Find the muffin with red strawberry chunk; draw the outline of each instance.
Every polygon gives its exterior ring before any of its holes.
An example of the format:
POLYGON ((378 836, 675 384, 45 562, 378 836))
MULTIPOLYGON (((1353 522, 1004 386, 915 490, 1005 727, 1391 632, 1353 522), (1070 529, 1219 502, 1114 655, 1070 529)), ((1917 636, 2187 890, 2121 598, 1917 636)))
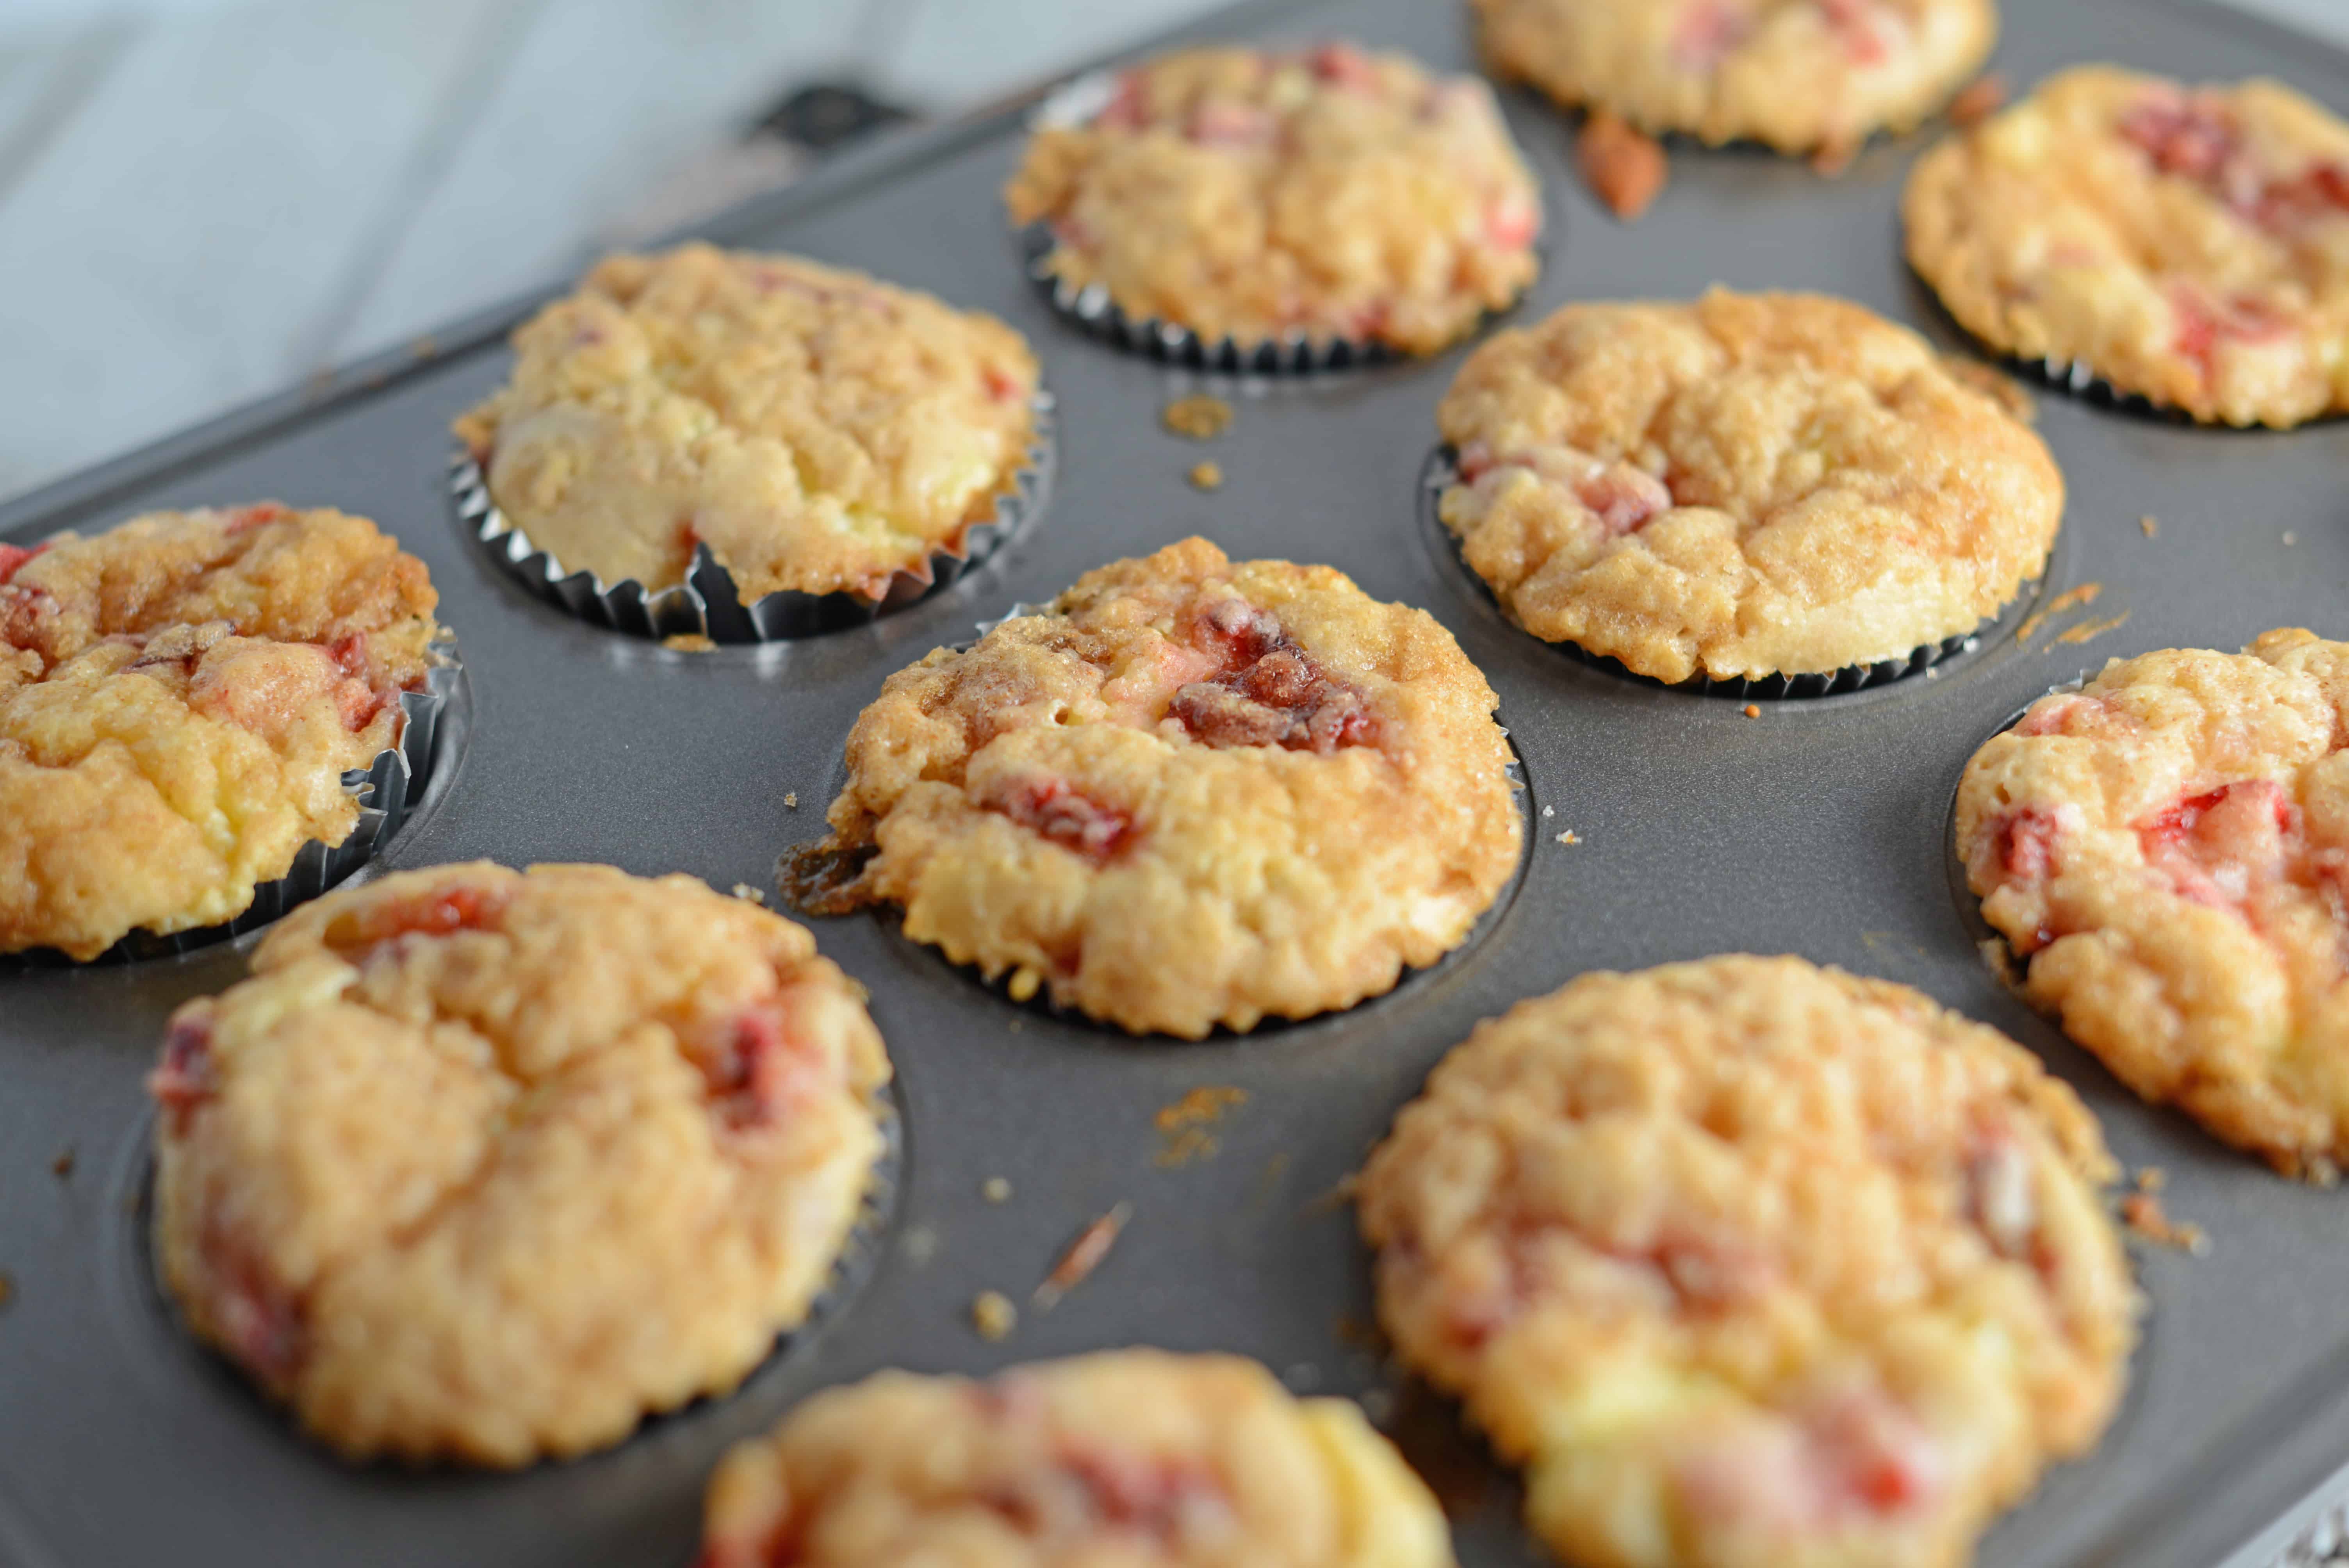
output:
POLYGON ((857 987, 816 952, 806 929, 683 875, 647 881, 600 866, 540 866, 523 873, 484 862, 405 872, 305 905, 261 943, 249 980, 177 1012, 150 1087, 158 1104, 154 1231, 161 1274, 191 1330, 243 1367, 314 1435, 345 1454, 513 1466, 612 1444, 650 1413, 731 1389, 811 1308, 851 1233, 883 1141, 874 1101, 891 1069, 857 987))
POLYGON ((1568 106, 1609 111, 1651 133, 1687 132, 1711 144, 1757 139, 1782 152, 1842 154, 1880 129, 1905 130, 1946 103, 1986 61, 1996 41, 1999 19, 1993 0, 1474 0, 1484 52, 1497 74, 1527 81, 1568 106))
POLYGON ((137 929, 165 935, 220 924, 246 912, 258 886, 285 876, 305 841, 342 844, 358 823, 360 807, 340 780, 400 740, 400 693, 427 686, 437 598, 425 566, 364 517, 267 505, 147 514, 93 536, 65 533, 34 547, 0 544, 0 954, 50 947, 86 961, 137 929))
POLYGON ((2349 408, 2349 123, 2272 80, 2197 88, 2105 65, 2064 71, 2015 106, 1951 138, 1918 162, 1904 200, 1909 259, 1961 325, 1996 349, 2211 422, 2285 428, 2349 408))
POLYGON ((2349 1161, 2349 645, 2299 630, 2272 630, 2241 654, 2172 649, 2113 662, 2078 690, 2041 698, 2013 728, 1989 740, 1968 764, 1958 798, 1957 845, 1984 916, 2023 965, 2028 995, 2147 1100, 2177 1104, 2225 1140, 2261 1154, 2284 1171, 2326 1179, 2349 1161))
POLYGON ((802 907, 829 914, 872 903, 902 907, 905 932, 1029 997, 1048 986, 1052 1001, 1131 1030, 1193 1037, 1347 1006, 1392 988, 1406 966, 1429 965, 1463 942, 1516 868, 1524 830, 1494 692, 1445 630, 1423 612, 1372 600, 1335 569, 1231 560, 1207 541, 1195 539, 1089 573, 1046 610, 1002 621, 966 652, 940 649, 890 677, 847 738, 847 782, 828 813, 832 836, 795 856, 790 882, 802 907))
POLYGON ((1042 264, 1067 289, 1101 288, 1134 320, 1158 319, 1212 342, 1228 338, 1244 347, 1276 339, 1380 345, 1413 354, 1429 354, 1470 332, 1484 315, 1511 304, 1537 276, 1540 197, 1485 84, 1470 77, 1434 77, 1408 57, 1332 44, 1297 53, 1224 46, 1178 52, 1119 73, 1106 105, 1084 119, 1039 127, 1005 195, 1014 222, 1048 224, 1053 243, 1042 264))
POLYGON ((984 1382, 892 1371, 812 1396, 766 1438, 739 1445, 719 1466, 708 1488, 701 1568, 894 1568, 915 1563, 1012 1568, 1454 1568, 1448 1528, 1432 1493, 1350 1401, 1292 1398, 1259 1364, 1234 1357, 1130 1349, 1012 1367, 984 1382))
POLYGON ((1457 468, 1437 505, 1464 559, 1515 623, 1544 641, 1568 643, 1664 683, 1816 676, 1901 661, 1972 632, 2041 573, 2064 511, 2064 481, 2044 443, 1992 395, 1956 377, 1920 336, 1848 302, 1812 294, 1736 294, 1717 288, 1692 304, 1641 302, 1572 304, 1534 326, 1501 333, 1468 358, 1438 409, 1438 426, 1457 468))
POLYGON ((970 529, 991 520, 1027 462, 1037 428, 1038 366, 1020 335, 991 315, 957 310, 931 295, 794 256, 724 251, 698 242, 659 254, 612 256, 514 333, 517 361, 507 386, 457 420, 453 429, 485 473, 489 493, 507 520, 568 572, 591 572, 608 587, 632 580, 652 593, 681 583, 704 546, 744 604, 778 591, 886 599, 900 573, 928 582, 935 552, 965 555, 970 529))
POLYGON ((1983 1529, 2056 1461, 2091 1449, 2119 1403, 2137 1311, 2127 1263, 2098 1191, 2117 1173, 2095 1121, 2071 1089, 2015 1043, 1909 988, 1785 958, 1724 956, 1630 974, 1593 973, 1483 1024, 1446 1057, 1364 1169, 1357 1201, 1375 1261, 1379 1317, 1404 1362, 1463 1401, 1503 1458, 1526 1467, 1527 1522, 1567 1562, 1583 1568, 1961 1568, 1983 1529))

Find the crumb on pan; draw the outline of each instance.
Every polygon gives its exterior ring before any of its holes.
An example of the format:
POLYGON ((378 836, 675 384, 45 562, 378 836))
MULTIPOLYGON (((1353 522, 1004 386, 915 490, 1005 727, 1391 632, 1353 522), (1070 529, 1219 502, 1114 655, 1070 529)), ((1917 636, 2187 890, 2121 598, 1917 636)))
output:
POLYGON ((1213 1158, 1220 1150, 1219 1140, 1206 1130, 1248 1099, 1247 1092, 1234 1087, 1208 1085, 1194 1088, 1179 1099, 1157 1109, 1153 1121, 1164 1141, 1154 1162, 1163 1167, 1176 1168, 1198 1159, 1213 1158))
POLYGON ((0 1271, 0 1310, 5 1310, 12 1302, 15 1291, 13 1276, 5 1271, 0 1271))
POLYGON ((744 882, 736 882, 730 890, 733 897, 762 906, 767 903, 765 892, 744 882))
POLYGON ((1759 705, 1748 703, 1743 709, 1744 717, 1752 719, 1758 719, 1762 715, 1762 710, 1759 705))
POLYGON ((1206 440, 1219 435, 1230 425, 1235 414, 1231 404, 1220 397, 1204 393, 1179 398, 1166 405, 1162 413, 1162 423, 1169 432, 1195 440, 1206 440))
POLYGON ((2158 1198, 2142 1191, 2125 1197, 2120 1203, 2121 1217, 2132 1233, 2157 1244, 2173 1247, 2197 1256, 2207 1254, 2211 1247, 2206 1232, 2198 1224, 2170 1221, 2158 1198))
POLYGON ((77 1152, 69 1146, 58 1152, 53 1161, 50 1167, 53 1174, 61 1181, 69 1178, 75 1167, 77 1152))
POLYGON ((1018 1310, 1015 1305, 999 1291, 987 1290, 979 1293, 971 1303, 970 1312, 973 1326, 981 1338, 991 1343, 999 1342, 1009 1336, 1018 1323, 1018 1310))
POLYGON ((2297 536, 2295 532, 2289 531, 2284 531, 2281 536, 2282 544, 2288 548, 2297 544, 2297 536))
POLYGON ((1202 490, 1213 490, 1220 488, 1224 481, 1224 474, 1219 465, 1212 461, 1203 461, 1194 466, 1187 473, 1188 480, 1194 487, 1202 490))
POLYGON ((784 806, 788 810, 796 810, 798 806, 798 798, 795 792, 787 792, 783 799, 784 806))
POLYGON ((1040 1309, 1049 1310, 1094 1272, 1108 1255, 1132 1214, 1132 1204, 1122 1201, 1081 1231, 1030 1298, 1040 1309))
POLYGON ((1000 1176, 988 1177, 982 1183, 980 1191, 985 1201, 990 1203, 999 1204, 1008 1202, 1013 1194, 1012 1185, 1007 1179, 1000 1176))
POLYGON ((2105 634, 2117 629, 2129 619, 2131 612, 2124 610, 2119 614, 2103 620, 2085 622, 2068 628, 2057 635, 2055 642, 2067 645, 2080 645, 2105 634))
POLYGON ((668 651, 689 654, 713 653, 719 647, 715 641, 706 635, 698 634, 675 634, 662 639, 662 646, 668 651))
POLYGON ((2160 1191, 2166 1187, 2168 1179, 2166 1171, 2161 1167, 2147 1166, 2139 1169, 2136 1173, 2135 1181, 2137 1190, 2144 1192, 2152 1193, 2160 1191))
POLYGON ((2152 514, 2147 514, 2140 517, 2138 525, 2143 535, 2148 539, 2158 538, 2158 521, 2152 514))
POLYGON ((2044 608, 2043 616, 2050 616, 2061 614, 2074 607, 2084 607, 2093 604, 2103 590, 2102 583, 2094 581, 2082 583, 2059 594, 2044 608))
POLYGON ((1556 841, 1561 845, 1570 846, 1578 844, 1582 841, 1578 834, 1568 829, 1557 835, 1556 841))
POLYGON ((1595 195, 1618 217, 1629 222, 1640 217, 1665 186, 1669 174, 1668 160, 1661 144, 1609 109, 1592 110, 1577 139, 1577 155, 1579 170, 1595 195))

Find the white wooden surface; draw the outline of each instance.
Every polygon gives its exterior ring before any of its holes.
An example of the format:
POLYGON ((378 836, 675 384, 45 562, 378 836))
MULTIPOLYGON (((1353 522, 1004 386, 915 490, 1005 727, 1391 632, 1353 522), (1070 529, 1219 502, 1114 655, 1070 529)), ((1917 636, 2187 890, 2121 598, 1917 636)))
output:
MULTIPOLYGON (((572 270, 692 162, 791 86, 814 77, 853 75, 926 112, 952 113, 1210 8, 1220 0, 0 0, 0 496, 12 494, 572 270)), ((2349 42, 2349 0, 2235 1, 2349 42)))

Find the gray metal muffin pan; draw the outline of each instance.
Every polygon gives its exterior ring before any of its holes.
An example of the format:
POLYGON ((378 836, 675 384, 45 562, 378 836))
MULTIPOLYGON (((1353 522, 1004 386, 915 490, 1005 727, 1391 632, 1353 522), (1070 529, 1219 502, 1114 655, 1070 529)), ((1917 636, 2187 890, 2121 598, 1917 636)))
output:
MULTIPOLYGON (((905 1151, 895 1218, 855 1292, 731 1396, 656 1421, 607 1454, 507 1475, 350 1467, 327 1457, 177 1330, 147 1267, 140 1212, 150 1119, 141 1083, 173 1005, 235 982, 255 938, 140 965, 0 975, 0 1559, 24 1568, 133 1563, 684 1565, 694 1554, 702 1479, 727 1444, 768 1426, 806 1392, 888 1366, 982 1372, 1011 1361, 1140 1342, 1255 1355, 1302 1389, 1364 1395, 1440 1487, 1471 1568, 1545 1562, 1516 1522, 1517 1491, 1433 1399, 1392 1380, 1364 1346, 1369 1271, 1338 1188, 1437 1058, 1479 1019, 1580 973, 1732 951, 1791 952, 1912 985, 2024 1040, 2084 1092, 2124 1161, 2166 1168, 2169 1212, 2209 1230, 2210 1256, 2136 1248, 2151 1306, 2127 1407, 2095 1456, 2058 1470, 1984 1542, 1981 1561, 2006 1568, 2260 1568, 2349 1484, 2349 1195, 2292 1185, 2131 1095, 1991 978, 1946 862, 1951 794, 1971 749, 2040 691, 2113 655, 2174 645, 2234 646, 2277 624, 2349 634, 2349 424, 2280 435, 2201 430, 2041 394, 2041 428, 2070 479, 2071 508, 2044 593, 2099 581, 2104 596, 2018 645, 2013 618, 1935 673, 1841 696, 1744 707, 1610 677, 1509 628, 1416 512, 1435 404, 1464 351, 1327 381, 1237 387, 1234 428, 1205 446, 1164 433, 1157 410, 1196 380, 1084 335, 1032 289, 995 198, 1020 139, 1018 108, 858 152, 806 183, 708 225, 711 237, 855 264, 1001 315, 1029 334, 1061 398, 1060 470, 1052 504, 948 590, 867 626, 786 644, 684 655, 574 620, 513 584, 450 515, 447 421, 500 381, 517 304, 436 335, 443 353, 386 358, 47 490, 0 511, 0 536, 21 542, 156 507, 272 498, 370 513, 428 561, 466 655, 471 709, 384 864, 581 859, 769 887, 777 852, 820 831, 847 727, 889 672, 1100 562, 1203 531, 1234 552, 1336 563, 1374 595, 1427 607, 1490 676, 1526 763, 1537 826, 1521 887, 1463 954, 1350 1013, 1196 1045, 1136 1041, 1012 1004, 870 915, 818 923, 822 948, 865 983, 900 1075, 905 1151), (1133 1218, 1096 1274, 997 1345, 968 1326, 977 1292, 1026 1297, 1083 1225, 1123 1200, 1133 1218), (1153 1113, 1200 1084, 1245 1089, 1211 1156, 1170 1165, 1153 1113), (2127 611, 2127 624, 2076 647, 2054 632, 2127 611), (1203 458, 1227 475, 1214 494, 1184 482, 1203 458)), ((1963 346, 1899 260, 1896 198, 1921 138, 1869 146, 1838 181, 1758 152, 1675 150, 1672 187, 1636 227, 1603 216, 1571 176, 1569 124, 1514 92, 1507 111, 1545 185, 1554 232, 1526 319, 1572 298, 1692 294, 1711 282, 1840 293, 1963 346)), ((2349 108, 2349 59, 2298 36, 2182 0, 2012 0, 2001 67, 2021 86, 2065 63, 2107 57, 2193 77, 2271 73, 2349 108)), ((1243 8, 1191 35, 1350 36, 1457 67, 1470 57, 1459 5, 1331 0, 1243 8)))

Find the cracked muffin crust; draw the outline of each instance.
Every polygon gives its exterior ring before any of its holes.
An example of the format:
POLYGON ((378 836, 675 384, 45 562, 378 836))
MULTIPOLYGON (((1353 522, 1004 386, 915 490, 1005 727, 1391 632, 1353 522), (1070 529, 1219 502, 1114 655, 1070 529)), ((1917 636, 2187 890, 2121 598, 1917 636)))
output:
POLYGON ((1293 1398, 1258 1364, 1240 1357, 1131 1349, 1014 1367, 983 1382, 891 1371, 812 1396, 767 1437, 737 1446, 716 1470, 708 1491, 702 1568, 886 1568, 918 1561, 978 1568, 1245 1564, 1254 1568, 1453 1568, 1448 1529, 1432 1493, 1350 1400, 1293 1398))
POLYGON ((1278 53, 1229 46, 1180 52, 1122 72, 1109 104, 1085 124, 1040 128, 1005 195, 1014 223, 1049 222, 1056 242, 1044 264, 1071 288, 1102 285, 1130 316, 1183 325, 1212 342, 1228 335, 1244 346, 1286 335, 1382 344, 1426 355, 1471 331, 1485 313, 1509 305, 1537 276, 1539 190, 1517 153, 1486 85, 1472 77, 1433 77, 1409 57, 1331 43, 1308 52, 1278 53))
POLYGON ((646 1414, 731 1389, 809 1310, 851 1231, 883 1140, 873 1102, 890 1068, 858 989, 816 952, 806 929, 682 875, 640 880, 603 866, 538 866, 524 873, 481 861, 402 873, 305 905, 255 951, 251 979, 176 1013, 150 1088, 158 1102, 155 1236, 162 1274, 194 1332, 236 1361, 318 1438, 346 1454, 512 1466, 616 1442, 646 1414))
POLYGON ((2262 634, 2243 655, 2172 649, 2113 662, 2077 692, 2042 697, 2013 728, 1988 741, 1968 764, 1958 797, 1957 845, 1985 918, 2027 966, 2027 995, 2147 1100, 2178 1105, 2227 1141, 2261 1153, 2284 1171, 2327 1178, 2349 1160, 2349 645, 2296 629, 2262 634))
POLYGON ((2102 65, 2055 75, 2024 100, 1941 144, 1917 163, 1903 201, 1909 259, 1961 325, 1993 347, 2024 359, 2085 365, 2111 386, 2209 422, 2287 427, 2349 407, 2349 124, 2271 80, 2199 88, 2102 65))
POLYGON ((363 517, 265 505, 148 514, 88 538, 67 532, 31 549, 0 542, 0 954, 43 946, 89 960, 137 928, 165 934, 222 923, 249 909, 257 886, 285 875, 305 841, 343 842, 360 811, 340 778, 397 743, 402 720, 398 694, 425 686, 437 599, 425 566, 363 517))
POLYGON ((1129 1030, 1193 1037, 1352 1006, 1459 944, 1515 871, 1524 832, 1495 695, 1447 632, 1423 612, 1372 601, 1333 568, 1232 562, 1204 539, 1090 572, 1045 612, 1003 621, 966 653, 942 649, 891 676, 849 735, 846 785, 828 813, 831 839, 800 853, 790 878, 803 906, 830 914, 871 903, 902 906, 905 934, 994 978, 1009 970, 1016 999, 1048 985, 1053 1001, 1129 1030))
POLYGON ((1591 1568, 1956 1568, 1992 1515, 2028 1491, 2045 1464, 2091 1449, 2119 1400, 2137 1307, 2123 1250, 2096 1191, 2117 1173, 2094 1120, 2071 1090, 2014 1043, 1908 988, 1789 959, 1725 956, 1631 974, 1590 974, 1484 1024, 1447 1057, 1370 1161, 1358 1189, 1363 1233, 1375 1247, 1380 1318, 1406 1362, 1464 1401, 1504 1457, 1528 1469, 1528 1522, 1565 1560, 1591 1568))
POLYGON ((1995 45, 1999 18, 1992 0, 1475 0, 1484 52, 1497 74, 1526 80, 1567 105, 1609 109, 1650 132, 1683 131, 1712 144, 1751 139, 1787 153, 1848 150, 1878 129, 1905 130, 1940 107, 1981 67, 1995 45))
POLYGON ((1744 295, 1714 289, 1697 302, 1570 304, 1537 325, 1500 334, 1469 357, 1439 407, 1438 423, 1460 471, 1438 501, 1441 518, 1509 617, 1538 638, 1572 643, 1665 683, 1816 673, 1908 656, 1918 647, 1971 632, 2041 572, 2061 521, 2064 482, 2044 444, 1989 396, 1957 380, 1920 336, 1847 302, 1804 294, 1744 295))
POLYGON ((698 545, 707 545, 746 604, 776 590, 883 598, 898 572, 927 579, 932 552, 962 552, 967 530, 988 520, 1026 460, 1033 432, 1039 367, 1021 336, 991 315, 957 310, 929 295, 792 256, 730 252, 696 242, 655 256, 616 255, 594 268, 576 293, 546 307, 513 335, 518 361, 508 386, 454 423, 505 516, 570 571, 591 570, 608 586, 631 578, 653 593, 684 581, 698 545))

